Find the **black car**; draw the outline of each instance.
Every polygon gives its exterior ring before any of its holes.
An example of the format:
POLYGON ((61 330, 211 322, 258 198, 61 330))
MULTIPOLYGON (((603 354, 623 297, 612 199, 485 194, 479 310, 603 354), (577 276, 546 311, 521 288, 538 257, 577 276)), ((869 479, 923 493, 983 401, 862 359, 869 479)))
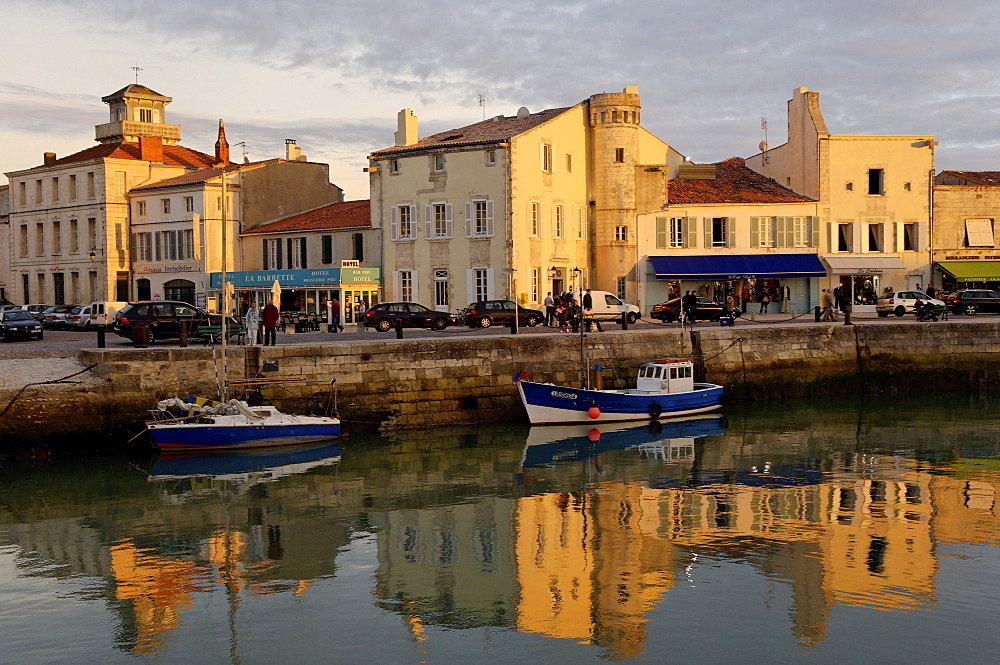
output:
POLYGON ((943 299, 947 307, 956 314, 974 315, 977 311, 990 312, 1000 312, 1000 292, 993 290, 965 289, 957 291, 944 297, 943 299))
POLYGON ((487 300, 472 303, 463 311, 464 322, 470 327, 487 328, 494 324, 509 326, 513 319, 516 307, 518 326, 536 326, 544 321, 544 314, 538 310, 524 308, 509 300, 487 300))
POLYGON ((443 330, 449 326, 457 324, 458 320, 456 315, 445 312, 431 310, 420 304, 411 302, 387 302, 377 304, 369 308, 364 315, 364 325, 365 329, 372 327, 381 332, 386 332, 395 328, 397 321, 401 322, 403 327, 428 328, 435 330, 443 330))
MULTIPOLYGON (((649 317, 669 323, 679 320, 682 307, 682 299, 678 297, 653 306, 649 317)), ((723 314, 723 306, 706 297, 698 296, 695 311, 696 320, 718 320, 723 314)))
POLYGON ((35 319, 28 310, 5 310, 0 315, 0 333, 4 342, 16 339, 28 339, 33 336, 40 340, 43 339, 43 328, 41 323, 35 319))
POLYGON ((141 301, 130 303, 119 311, 114 321, 113 328, 117 335, 133 340, 134 324, 141 323, 149 326, 151 342, 162 339, 179 337, 180 324, 185 321, 190 337, 199 337, 198 328, 205 325, 219 325, 221 320, 220 315, 211 315, 205 310, 182 301, 141 301))

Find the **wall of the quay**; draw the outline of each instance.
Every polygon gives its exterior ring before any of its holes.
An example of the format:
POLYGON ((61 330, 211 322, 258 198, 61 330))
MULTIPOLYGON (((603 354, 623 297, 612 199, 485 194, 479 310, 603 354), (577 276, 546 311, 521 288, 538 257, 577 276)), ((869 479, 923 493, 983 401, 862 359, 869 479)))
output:
MULTIPOLYGON (((587 365, 602 364, 604 387, 622 386, 633 380, 638 363, 654 358, 680 355, 695 359, 700 377, 726 386, 726 401, 752 401, 844 393, 947 389, 990 389, 1000 385, 1000 323, 964 321, 947 323, 843 326, 698 328, 694 332, 677 330, 592 334, 586 340, 587 365)), ((266 388, 262 397, 294 412, 323 412, 331 398, 330 382, 336 378, 336 403, 347 429, 417 427, 525 419, 511 376, 518 371, 533 372, 532 380, 577 385, 580 379, 580 343, 576 335, 540 335, 453 337, 444 332, 439 338, 231 349, 227 371, 232 378, 252 377, 268 360, 278 365, 267 377, 304 377, 313 383, 266 388)), ((78 352, 82 366, 93 365, 94 379, 80 386, 53 386, 25 391, 0 419, 0 433, 43 427, 54 436, 61 432, 134 430, 158 398, 191 394, 214 397, 218 367, 213 351, 203 348, 159 348, 155 349, 97 349, 78 352)), ((0 391, 4 406, 14 391, 0 391)))

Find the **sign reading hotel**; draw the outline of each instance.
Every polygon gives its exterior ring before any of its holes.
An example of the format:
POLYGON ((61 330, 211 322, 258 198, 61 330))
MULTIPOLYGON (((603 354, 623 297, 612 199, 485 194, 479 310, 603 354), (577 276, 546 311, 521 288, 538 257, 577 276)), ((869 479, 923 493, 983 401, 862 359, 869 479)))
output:
MULTIPOLYGON (((381 268, 344 267, 342 268, 239 271, 227 273, 227 281, 236 288, 270 288, 276 280, 282 287, 338 287, 342 285, 366 285, 379 284, 381 280, 381 268)), ((210 287, 216 289, 221 288, 221 273, 210 273, 210 287)))

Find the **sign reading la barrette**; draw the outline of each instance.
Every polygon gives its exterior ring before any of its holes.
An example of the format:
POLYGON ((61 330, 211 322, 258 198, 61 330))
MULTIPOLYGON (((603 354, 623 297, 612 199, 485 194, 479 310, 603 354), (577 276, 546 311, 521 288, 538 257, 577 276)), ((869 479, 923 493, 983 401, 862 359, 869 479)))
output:
MULTIPOLYGON (((236 288, 270 288, 276 280, 282 287, 339 287, 343 285, 364 285, 379 284, 381 280, 381 268, 337 267, 339 268, 245 271, 227 272, 227 281, 236 288)), ((216 289, 221 288, 221 273, 210 273, 210 287, 216 289)))

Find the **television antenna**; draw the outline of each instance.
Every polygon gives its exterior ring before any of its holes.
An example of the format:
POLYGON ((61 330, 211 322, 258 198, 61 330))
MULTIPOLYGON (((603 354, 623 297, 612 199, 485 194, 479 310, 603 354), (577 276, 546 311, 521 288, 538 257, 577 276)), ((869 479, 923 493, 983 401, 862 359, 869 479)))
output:
POLYGON ((138 76, 140 71, 142 71, 142 68, 138 66, 138 64, 136 60, 136 64, 129 69, 133 70, 135 78, 135 82, 137 85, 138 81, 138 76))
POLYGON ((233 145, 241 147, 243 155, 243 163, 249 163, 248 156, 248 147, 246 141, 239 141, 233 145))
POLYGON ((766 166, 769 162, 769 158, 767 153, 769 145, 768 142, 768 125, 766 116, 761 116, 760 120, 761 122, 761 128, 763 132, 764 138, 759 144, 759 149, 762 154, 762 164, 766 166))
POLYGON ((478 95, 478 103, 482 110, 483 120, 485 120, 486 114, 486 109, 485 98, 484 94, 480 93, 478 95))

